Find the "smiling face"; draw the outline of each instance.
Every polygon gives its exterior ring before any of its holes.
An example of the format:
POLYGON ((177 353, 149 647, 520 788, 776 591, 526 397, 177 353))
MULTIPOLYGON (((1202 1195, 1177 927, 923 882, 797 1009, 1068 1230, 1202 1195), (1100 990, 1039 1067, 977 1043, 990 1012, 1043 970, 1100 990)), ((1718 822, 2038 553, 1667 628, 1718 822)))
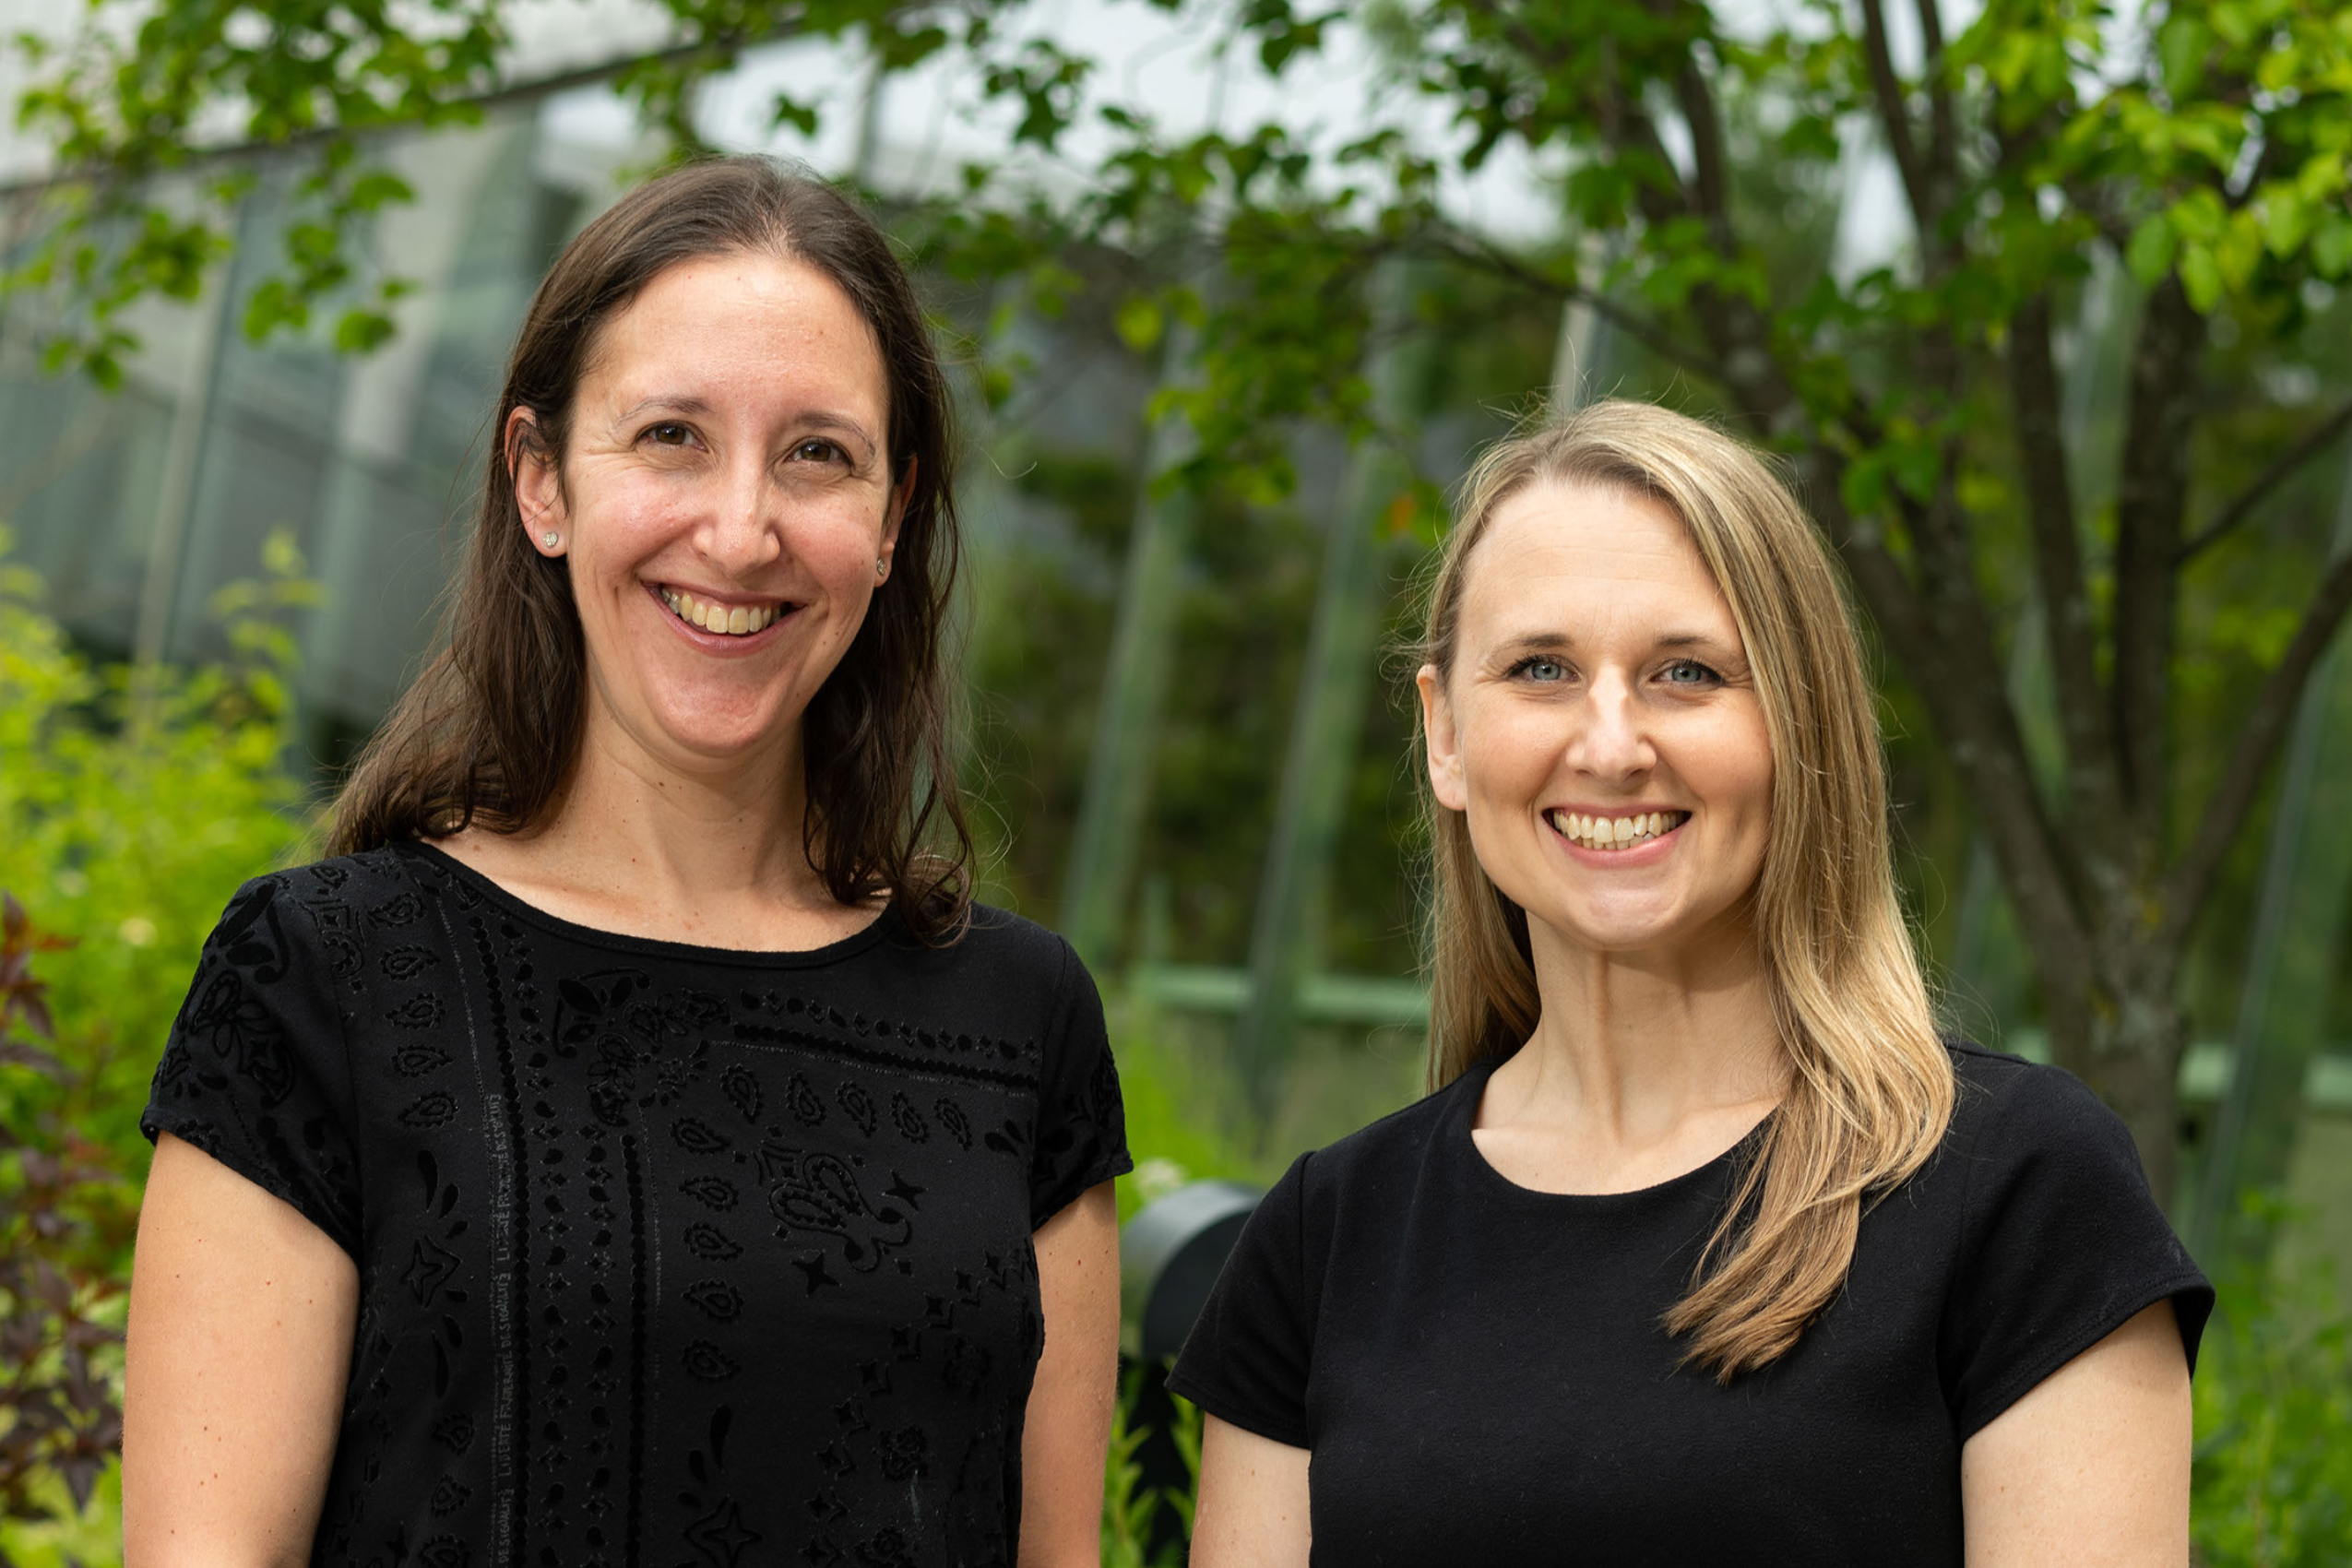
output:
POLYGON ((892 551, 906 492, 891 483, 886 377, 874 333, 841 288, 810 265, 766 255, 731 254, 690 260, 661 272, 599 332, 576 395, 561 459, 527 440, 529 414, 519 410, 507 434, 522 520, 535 550, 565 555, 586 643, 590 694, 587 737, 591 747, 620 742, 664 767, 699 773, 760 757, 796 758, 802 715, 856 636, 892 551))
POLYGON ((1769 833, 1773 769, 1766 719, 1730 609, 1683 523, 1655 500, 1610 488, 1537 482, 1502 502, 1466 564, 1449 673, 1425 666, 1420 674, 1432 786, 1442 806, 1464 813, 1479 862, 1497 887, 1526 912, 1538 946, 1553 938, 1593 952, 1670 954, 1718 940, 1743 940, 1748 897, 1759 876, 1769 833))

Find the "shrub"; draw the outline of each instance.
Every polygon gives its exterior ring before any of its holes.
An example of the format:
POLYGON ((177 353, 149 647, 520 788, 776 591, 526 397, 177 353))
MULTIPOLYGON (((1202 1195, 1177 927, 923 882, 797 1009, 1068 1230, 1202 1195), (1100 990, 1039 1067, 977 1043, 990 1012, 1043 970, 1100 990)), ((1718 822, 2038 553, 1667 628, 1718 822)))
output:
MULTIPOLYGON (((0 1123, 0 1528, 10 1538, 57 1533, 85 1513, 119 1448, 122 1323, 127 1254, 137 1193, 105 1148, 86 1138, 51 1109, 0 1123)), ((68 944, 36 932, 15 897, 0 894, 0 1073, 68 1083, 74 1071, 57 1052, 44 982, 32 972, 35 954, 63 952, 68 944)))
POLYGON ((291 543, 275 539, 265 552, 265 579, 227 588, 213 601, 238 657, 230 665, 192 670, 98 663, 74 647, 63 626, 42 612, 43 588, 34 573, 7 564, 6 530, 0 530, 0 884, 33 903, 44 926, 73 943, 43 962, 57 1015, 75 1023, 59 1050, 71 1057, 69 1077, 14 1085, 0 1096, 0 1117, 16 1120, 28 1095, 113 1153, 127 1170, 143 1170, 146 1150, 136 1125, 152 1072, 204 939, 240 882, 286 862, 301 847, 300 785, 286 763, 294 646, 279 617, 313 597, 291 543))
MULTIPOLYGON (((2266 1252, 2275 1262, 2226 1276, 2194 1384, 2197 1439, 2193 1475, 2192 1525, 2198 1562, 2208 1568, 2335 1568, 2352 1558, 2352 1324, 2327 1269, 2274 1243, 2266 1252)), ((2286 1218, 2280 1205, 2252 1200, 2253 1218, 2275 1235, 2286 1218)))

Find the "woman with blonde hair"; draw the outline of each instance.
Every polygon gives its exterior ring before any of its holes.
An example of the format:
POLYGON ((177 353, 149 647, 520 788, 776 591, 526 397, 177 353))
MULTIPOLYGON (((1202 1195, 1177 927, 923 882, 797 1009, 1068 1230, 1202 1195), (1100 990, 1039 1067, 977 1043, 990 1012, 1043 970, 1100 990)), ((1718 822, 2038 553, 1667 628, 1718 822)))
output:
POLYGON ((1470 475, 1431 589, 1420 674, 1435 872, 1428 1099, 1295 1164, 1251 1220, 1170 1381, 1208 1412, 1194 1564, 1767 1561, 1776 1563, 2181 1563, 2187 1557, 2191 1363, 2213 1294, 2155 1205, 2122 1123, 2066 1073, 1938 1037, 1893 879, 1874 699, 1828 552, 1799 505, 1753 452, 1702 422, 1644 404, 1610 400, 1490 450, 1470 475))

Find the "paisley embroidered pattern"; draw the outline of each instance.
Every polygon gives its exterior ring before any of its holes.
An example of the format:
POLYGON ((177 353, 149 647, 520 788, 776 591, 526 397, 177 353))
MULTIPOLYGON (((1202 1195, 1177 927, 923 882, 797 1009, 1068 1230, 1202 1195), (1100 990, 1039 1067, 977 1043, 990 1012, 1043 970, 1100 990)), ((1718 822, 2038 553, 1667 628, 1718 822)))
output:
POLYGON ((348 1403, 315 1547, 320 1562, 472 1564, 1009 1563, 1023 1408, 1043 1331, 1029 1234, 1038 1216, 1125 1166, 1117 1085, 1083 976, 1056 940, 996 915, 944 954, 877 932, 818 956, 709 956, 552 926, 444 856, 405 846, 267 877, 240 890, 205 951, 159 1071, 147 1117, 285 1198, 353 1253, 362 1279, 348 1403))

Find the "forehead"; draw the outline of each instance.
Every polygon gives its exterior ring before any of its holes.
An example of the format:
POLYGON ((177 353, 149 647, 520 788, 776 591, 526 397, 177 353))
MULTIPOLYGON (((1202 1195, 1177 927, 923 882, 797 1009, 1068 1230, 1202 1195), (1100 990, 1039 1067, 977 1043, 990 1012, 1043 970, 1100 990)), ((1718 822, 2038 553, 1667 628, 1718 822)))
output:
POLYGON ((875 410, 887 403, 886 378, 876 332, 846 291, 822 270, 801 259, 761 253, 734 252, 692 258, 663 269, 598 329, 583 371, 581 392, 626 398, 686 390, 823 394, 831 398, 854 398, 875 410))
POLYGON ((1463 634, 1526 635, 1540 631, 1574 640, 1598 632, 1643 630, 1655 621, 1673 620, 1685 630, 1738 641, 1736 623, 1717 583, 1685 524, 1661 502, 1626 488, 1582 482, 1540 481, 1514 493, 1498 505, 1466 564, 1459 613, 1463 634))

